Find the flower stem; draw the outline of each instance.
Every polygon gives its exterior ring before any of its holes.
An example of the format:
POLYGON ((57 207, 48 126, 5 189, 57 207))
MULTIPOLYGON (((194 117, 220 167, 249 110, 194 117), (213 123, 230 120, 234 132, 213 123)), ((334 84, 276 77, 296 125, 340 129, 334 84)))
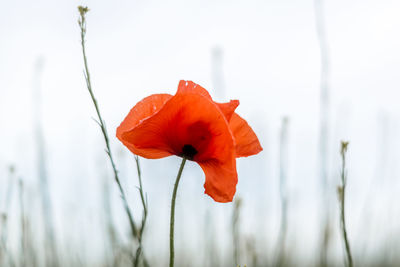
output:
POLYGON ((183 170, 184 166, 186 162, 186 158, 183 158, 177 175, 174 187, 173 192, 171 203, 171 208, 170 227, 170 256, 169 267, 173 267, 174 265, 174 228, 175 208, 176 196, 179 183, 183 170))

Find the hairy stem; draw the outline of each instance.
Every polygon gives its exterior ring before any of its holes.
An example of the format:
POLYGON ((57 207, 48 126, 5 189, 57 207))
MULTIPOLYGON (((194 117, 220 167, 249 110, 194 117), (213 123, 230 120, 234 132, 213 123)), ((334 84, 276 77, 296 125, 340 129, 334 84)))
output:
POLYGON ((173 267, 174 265, 174 228, 175 212, 175 208, 176 196, 178 187, 183 170, 184 166, 186 162, 186 158, 183 158, 177 175, 174 187, 173 192, 171 203, 171 208, 170 227, 170 256, 169 267, 173 267))

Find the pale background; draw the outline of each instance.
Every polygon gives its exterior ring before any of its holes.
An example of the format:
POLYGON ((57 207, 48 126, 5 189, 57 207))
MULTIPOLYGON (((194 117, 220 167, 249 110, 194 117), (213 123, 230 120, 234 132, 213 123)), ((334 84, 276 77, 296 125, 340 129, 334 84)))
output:
MULTIPOLYGON (((37 184, 33 113, 36 99, 41 98, 48 174, 60 250, 72 250, 94 261, 105 249, 102 243, 102 191, 106 180, 111 188, 115 222, 121 230, 121 236, 127 236, 128 231, 125 214, 112 178, 100 130, 92 119, 96 115, 84 82, 77 5, 87 5, 91 10, 88 14, 87 52, 94 90, 109 131, 113 151, 135 216, 140 213, 136 184, 137 180, 133 158, 115 137, 115 129, 135 103, 151 93, 175 93, 179 79, 192 80, 208 89, 217 100, 239 99, 241 103, 237 112, 247 120, 257 134, 264 149, 259 155, 238 160, 239 183, 236 196, 242 199, 241 231, 243 239, 252 238, 260 255, 267 258, 273 254, 280 222, 279 177, 279 133, 283 116, 289 117, 287 182, 289 199, 288 248, 294 257, 307 262, 316 260, 320 233, 321 197, 318 167, 320 52, 316 32, 314 2, 310 0, 228 1, 36 1, 1 1, 0 15, 0 211, 4 209, 6 185, 9 181, 8 166, 15 166, 17 176, 23 179, 27 193, 25 197, 27 209, 32 218, 40 217, 37 184), (222 61, 214 63, 212 55, 215 50, 222 51, 222 61), (34 91, 35 85, 42 94, 34 91)), ((331 102, 328 158, 334 230, 330 257, 341 263, 343 250, 339 229, 338 204, 334 193, 339 182, 340 160, 339 154, 340 140, 349 140, 347 217, 349 237, 356 257, 372 257, 384 251, 393 256, 398 251, 400 230, 399 190, 400 78, 400 2, 396 0, 343 1, 327 0, 324 6, 330 65, 329 81, 331 102)), ((184 171, 177 198, 176 252, 201 260, 205 255, 204 239, 211 233, 217 252, 221 258, 230 256, 232 203, 219 204, 203 193, 204 174, 196 163, 190 163, 184 171)), ((173 157, 162 160, 142 160, 144 186, 150 203, 149 220, 145 242, 147 256, 163 262, 168 252, 168 228, 170 200, 174 179, 179 166, 179 158, 173 157)), ((18 209, 18 195, 14 193, 11 205, 18 209)), ((18 236, 18 229, 14 229, 14 237, 18 236)))

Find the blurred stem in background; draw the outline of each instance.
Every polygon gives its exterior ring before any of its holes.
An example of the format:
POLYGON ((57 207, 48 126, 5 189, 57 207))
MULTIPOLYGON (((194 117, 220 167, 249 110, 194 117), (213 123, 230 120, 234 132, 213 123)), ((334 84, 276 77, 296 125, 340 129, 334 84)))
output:
POLYGON ((33 118, 35 134, 34 132, 36 143, 37 159, 36 160, 41 197, 45 232, 45 250, 46 266, 53 267, 59 266, 59 261, 58 257, 57 244, 55 234, 53 218, 54 218, 50 193, 49 188, 49 182, 47 174, 47 168, 45 143, 43 131, 42 118, 42 106, 41 79, 41 75, 43 71, 44 59, 40 56, 37 60, 35 68, 33 91, 33 118))
POLYGON ((282 121, 280 136, 279 161, 280 162, 279 171, 280 174, 279 179, 280 199, 281 203, 281 212, 280 227, 277 245, 276 248, 277 249, 275 266, 279 267, 285 265, 285 250, 287 230, 287 209, 288 205, 287 182, 288 158, 288 127, 289 119, 285 116, 282 121))
POLYGON ((345 245, 346 257, 347 255, 346 262, 346 266, 349 267, 353 267, 353 261, 348 238, 347 234, 345 216, 345 197, 347 181, 346 158, 346 154, 348 146, 348 142, 341 141, 341 157, 342 161, 341 176, 341 184, 337 189, 340 207, 340 222, 343 239, 345 245))
POLYGON ((5 265, 6 265, 6 256, 10 256, 8 255, 7 254, 7 244, 6 235, 7 219, 7 215, 4 211, 4 213, 0 213, 0 228, 1 232, 0 239, 0 266, 5 265))
POLYGON ((384 189, 382 187, 390 176, 388 171, 390 170, 390 150, 394 147, 391 141, 393 137, 390 135, 394 133, 392 126, 393 125, 390 119, 389 114, 385 111, 379 111, 376 122, 378 126, 377 128, 376 141, 376 157, 373 177, 368 181, 366 197, 362 205, 360 216, 358 224, 364 226, 357 229, 356 243, 361 243, 361 247, 359 250, 362 254, 367 253, 368 246, 374 243, 375 236, 373 234, 373 220, 369 219, 374 216, 374 209, 372 208, 377 201, 379 201, 379 196, 376 192, 384 189))
POLYGON ((331 215, 329 187, 328 174, 328 157, 329 153, 328 149, 329 137, 329 114, 330 110, 329 87, 329 54, 326 33, 324 9, 324 0, 314 0, 316 28, 316 32, 320 49, 320 125, 319 148, 319 161, 318 163, 319 169, 318 173, 321 180, 322 188, 321 192, 322 196, 322 205, 321 209, 325 212, 322 217, 324 229, 322 230, 322 234, 320 258, 320 266, 328 266, 328 251, 330 244, 330 234, 331 230, 330 221, 331 215))
POLYGON ((236 197, 234 203, 234 207, 232 217, 232 228, 233 248, 234 266, 239 266, 240 262, 240 212, 242 201, 240 197, 236 197))
POLYGON ((142 254, 145 267, 148 266, 147 261, 143 258, 142 237, 142 232, 143 232, 147 216, 147 205, 144 200, 141 179, 141 175, 139 162, 137 157, 136 160, 138 170, 139 178, 139 183, 140 185, 139 190, 141 195, 144 213, 141 226, 138 228, 135 222, 127 201, 126 195, 122 187, 116 166, 114 160, 110 147, 109 139, 105 123, 101 115, 100 110, 92 89, 89 69, 87 60, 85 44, 86 28, 86 13, 90 10, 86 7, 79 6, 78 8, 80 15, 78 22, 81 32, 81 44, 84 63, 84 72, 87 88, 89 92, 96 111, 97 117, 97 122, 102 132, 105 142, 106 148, 106 152, 110 161, 113 171, 114 175, 114 179, 119 189, 124 206, 125 211, 128 217, 132 235, 132 239, 138 241, 138 248, 135 256, 133 260, 133 265, 137 267, 140 261, 139 259, 142 254))
POLYGON ((174 265, 174 232, 175 212, 175 207, 177 191, 184 167, 187 159, 183 157, 178 173, 176 179, 173 191, 171 203, 170 224, 170 250, 169 267, 173 267, 174 265))
POLYGON ((245 242, 246 248, 246 252, 248 256, 247 259, 249 260, 250 258, 249 266, 255 266, 255 267, 259 266, 258 261, 258 257, 256 249, 256 241, 254 237, 255 236, 248 236, 246 239, 246 244, 245 242))
POLYGON ((10 211, 12 196, 14 190, 14 186, 16 181, 15 172, 15 167, 11 165, 9 168, 9 174, 8 185, 6 191, 4 203, 4 214, 0 214, 0 224, 1 228, 0 237, 0 266, 7 266, 7 262, 10 267, 16 266, 11 252, 8 249, 8 226, 10 211))
POLYGON ((26 250, 27 245, 27 241, 26 239, 27 235, 26 222, 26 217, 24 203, 24 184, 22 180, 23 179, 19 179, 19 195, 20 209, 21 231, 20 235, 21 241, 21 251, 20 262, 21 266, 26 266, 26 256, 27 248, 26 250))
POLYGON ((218 266, 220 265, 218 255, 219 257, 219 249, 216 239, 217 241, 215 230, 215 226, 214 217, 210 209, 207 209, 205 213, 204 220, 204 233, 205 233, 204 237, 205 253, 204 262, 205 266, 218 266))
POLYGON ((106 171, 102 171, 104 180, 103 183, 102 198, 104 211, 105 227, 109 240, 111 246, 112 254, 112 266, 119 266, 120 257, 117 255, 119 251, 119 242, 113 219, 112 204, 110 194, 110 189, 109 178, 106 171))
POLYGON ((33 208, 28 204, 32 202, 26 202, 27 196, 27 192, 25 184, 22 178, 18 178, 19 192, 20 216, 20 228, 21 226, 20 239, 21 243, 20 244, 21 252, 19 258, 20 266, 26 266, 33 267, 38 266, 37 257, 38 251, 34 244, 35 244, 32 233, 30 222, 29 210, 33 208), (26 203, 29 205, 25 206, 25 204, 26 203))
POLYGON ((223 101, 222 100, 224 99, 225 95, 224 74, 223 76, 223 50, 220 46, 216 46, 212 49, 211 54, 211 74, 212 82, 217 100, 223 101))

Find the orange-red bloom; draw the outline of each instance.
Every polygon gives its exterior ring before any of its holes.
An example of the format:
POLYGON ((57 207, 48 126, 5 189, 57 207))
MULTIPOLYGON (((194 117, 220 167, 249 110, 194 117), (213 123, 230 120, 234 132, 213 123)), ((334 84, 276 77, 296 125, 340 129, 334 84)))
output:
POLYGON ((212 197, 216 202, 231 202, 235 193, 237 181, 236 158, 249 156, 259 153, 262 149, 257 137, 246 121, 234 112, 239 103, 238 99, 225 103, 218 103, 214 102, 208 92, 202 87, 190 81, 181 80, 177 92, 174 96, 167 94, 157 94, 146 97, 134 106, 121 124, 117 129, 117 138, 133 153, 146 158, 155 159, 175 155, 197 162, 203 170, 206 176, 204 185, 205 193, 212 197))

